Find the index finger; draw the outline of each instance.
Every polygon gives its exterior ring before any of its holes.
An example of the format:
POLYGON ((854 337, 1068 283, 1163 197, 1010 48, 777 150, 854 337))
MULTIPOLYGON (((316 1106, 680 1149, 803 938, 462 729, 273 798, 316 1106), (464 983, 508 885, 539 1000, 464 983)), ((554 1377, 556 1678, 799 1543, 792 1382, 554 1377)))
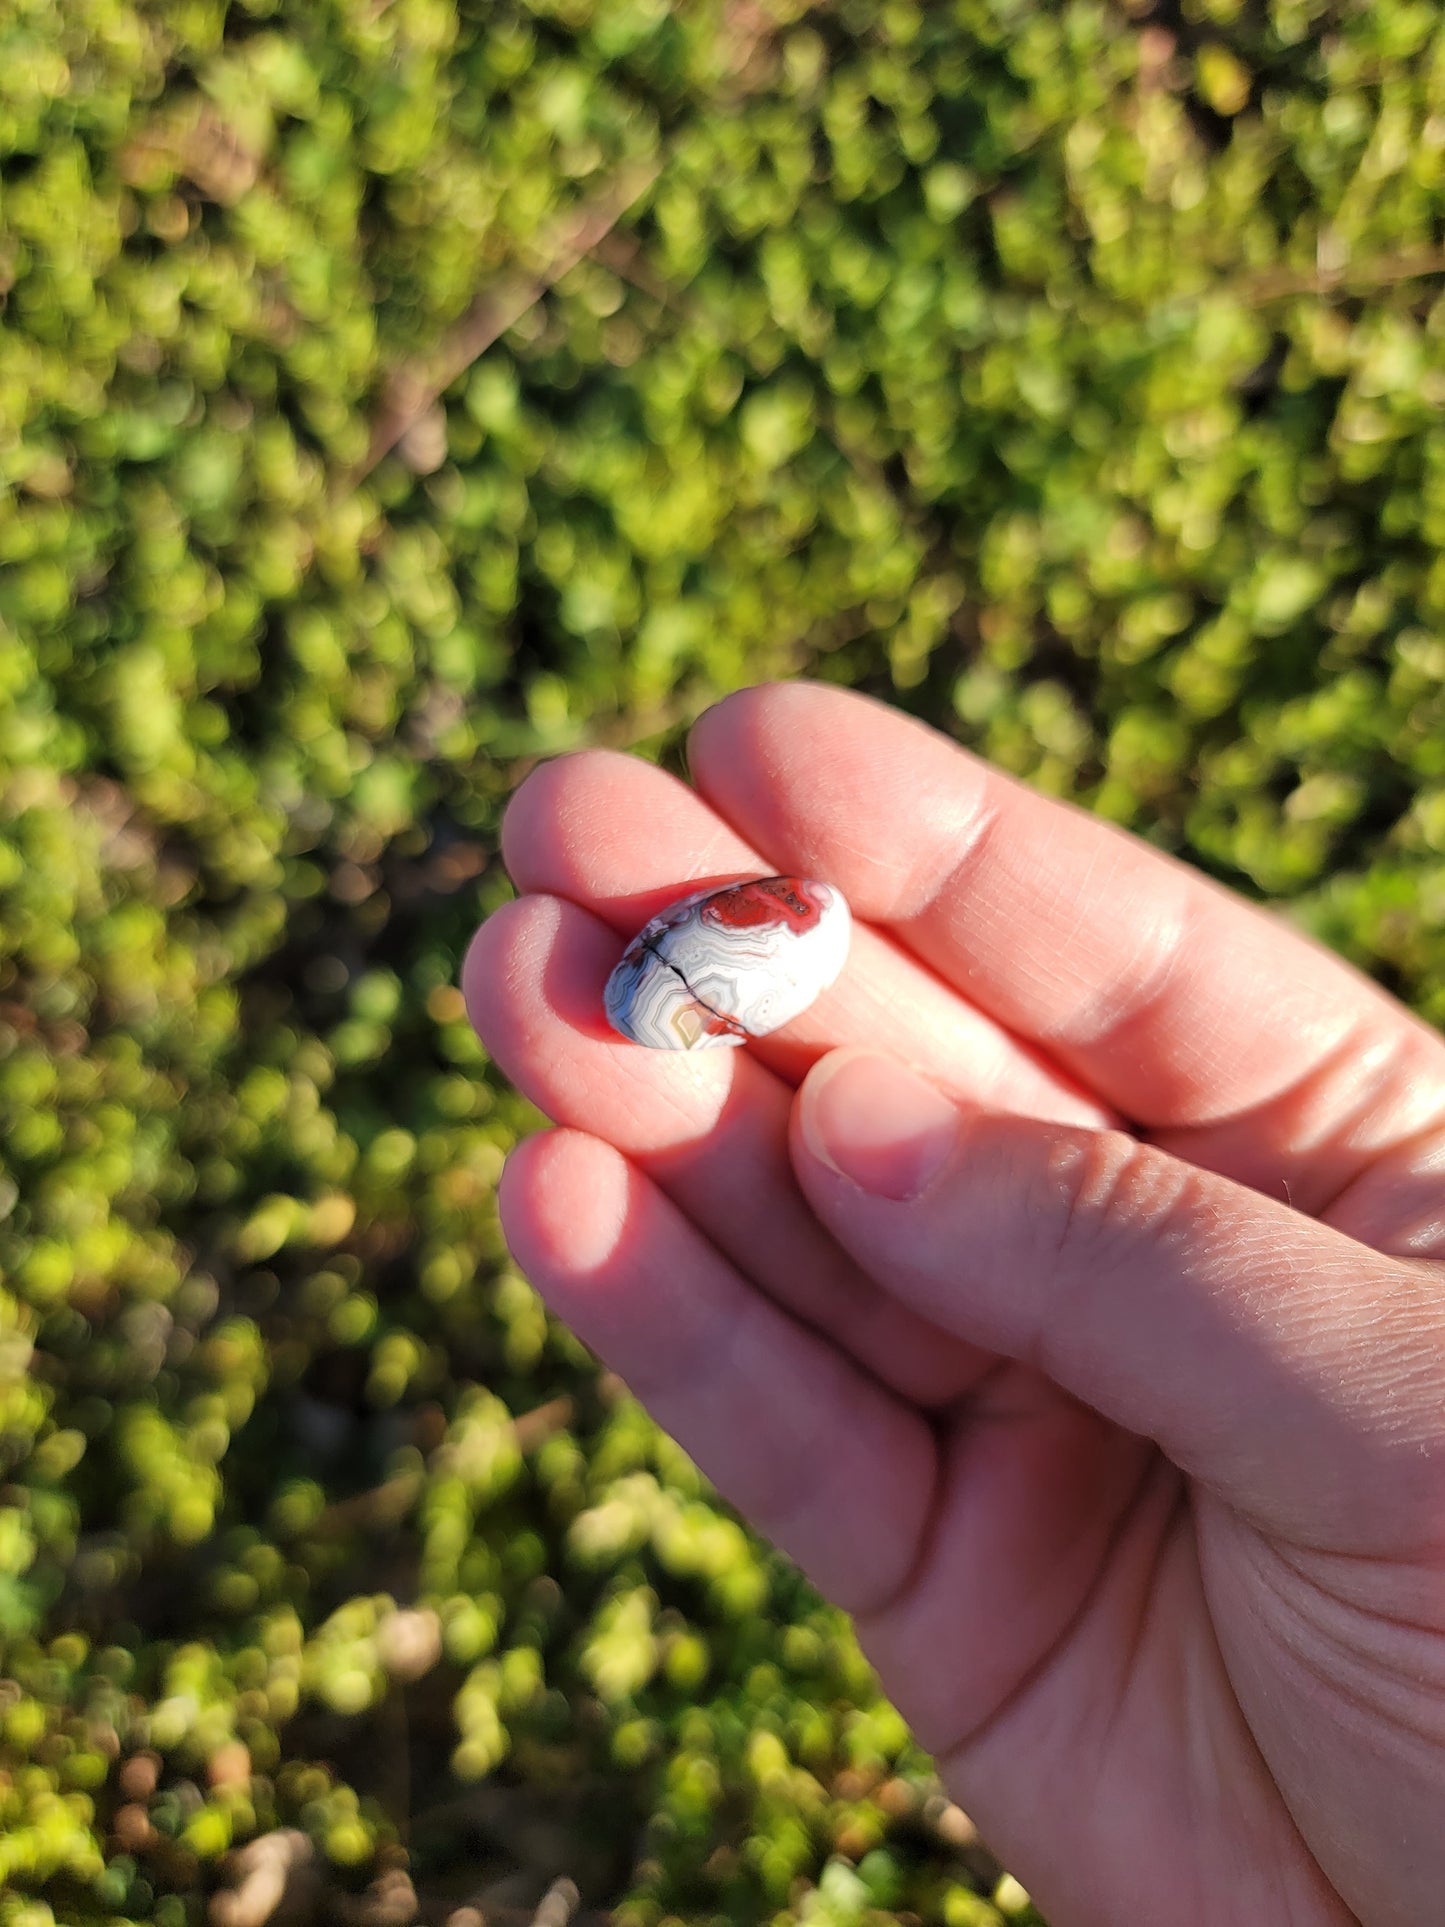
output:
POLYGON ((774 865, 836 881, 859 916, 880 924, 1007 1029, 1031 1041, 1178 1155, 1318 1212, 1384 1155, 1445 1124, 1445 1046, 1436 1034, 1340 959, 1213 881, 1077 808, 1039 795, 920 723, 861 695, 794 682, 740 691, 708 711, 691 732, 688 761, 697 787, 774 865))
MULTIPOLYGON (((594 748, 534 769, 511 800, 503 824, 503 852, 509 873, 520 891, 566 898, 603 918, 624 938, 691 886, 724 874, 755 873, 768 867, 686 784, 636 757, 594 748)), ((750 1042, 748 1051, 795 1086, 816 1059, 841 1043, 866 1041, 926 1070, 943 1089, 977 1102, 994 1103, 1066 1122, 1109 1123, 1108 1112, 891 941, 863 922, 855 924, 848 963, 840 979, 810 1008, 779 1031, 750 1042)))

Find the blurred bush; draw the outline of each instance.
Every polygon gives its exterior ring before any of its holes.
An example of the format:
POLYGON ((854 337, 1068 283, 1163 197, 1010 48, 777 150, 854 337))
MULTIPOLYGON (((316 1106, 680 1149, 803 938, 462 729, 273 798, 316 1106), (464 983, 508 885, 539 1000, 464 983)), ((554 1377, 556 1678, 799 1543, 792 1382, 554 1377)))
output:
POLYGON ((13 0, 0 23, 0 1101, 5 1149, 0 1189, 0 1927, 93 1921, 256 1927, 277 1912, 380 1925, 531 1906, 558 1873, 626 1927, 686 1920, 998 1923, 1029 1906, 944 1799, 836 1617, 720 1508, 690 1465, 546 1315, 501 1248, 491 1197, 505 1149, 537 1120, 482 1059, 453 986, 475 918, 508 894, 496 855, 500 804, 531 758, 597 740, 672 758, 689 717, 737 683, 800 671, 884 692, 1044 788, 1074 798, 1298 917, 1438 1022, 1445 1014, 1445 255, 1445 26, 1421 1, 1189 0, 1181 7, 1018 1, 325 0, 13 0))

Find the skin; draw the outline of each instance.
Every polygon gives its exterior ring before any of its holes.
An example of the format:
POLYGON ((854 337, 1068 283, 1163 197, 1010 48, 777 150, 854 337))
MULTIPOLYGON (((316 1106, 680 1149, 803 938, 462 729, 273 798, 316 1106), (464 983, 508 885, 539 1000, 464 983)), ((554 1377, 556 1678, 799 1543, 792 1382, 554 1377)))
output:
POLYGON ((510 804, 503 853, 521 895, 483 925, 463 970, 472 1021, 498 1065, 561 1127, 520 1145, 505 1168, 500 1205, 511 1250, 554 1309, 616 1370, 726 1495, 856 1621, 862 1645, 951 1790, 1057 1927, 1250 1922, 1419 1927, 1445 1917, 1445 1043, 1365 979, 1273 917, 1114 829, 1026 789, 912 720, 852 694, 798 683, 740 691, 700 719, 688 747, 695 789, 624 755, 590 751, 539 767, 510 804), (841 981, 787 1030, 738 1050, 675 1055, 636 1048, 606 1029, 600 992, 626 938, 698 878, 783 871, 840 885, 859 923, 841 981))

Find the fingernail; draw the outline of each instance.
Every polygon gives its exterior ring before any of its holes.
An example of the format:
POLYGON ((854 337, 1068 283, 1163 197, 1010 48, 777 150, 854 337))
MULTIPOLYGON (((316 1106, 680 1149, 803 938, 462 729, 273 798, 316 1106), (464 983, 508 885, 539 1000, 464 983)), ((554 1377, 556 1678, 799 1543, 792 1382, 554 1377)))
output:
POLYGON ((801 1124, 804 1138, 814 1155, 870 1194, 896 1202, 917 1198, 937 1174, 957 1138, 958 1110, 934 1087, 901 1064, 880 1054, 840 1054, 837 1062, 827 1059, 811 1074, 802 1096, 801 1124))

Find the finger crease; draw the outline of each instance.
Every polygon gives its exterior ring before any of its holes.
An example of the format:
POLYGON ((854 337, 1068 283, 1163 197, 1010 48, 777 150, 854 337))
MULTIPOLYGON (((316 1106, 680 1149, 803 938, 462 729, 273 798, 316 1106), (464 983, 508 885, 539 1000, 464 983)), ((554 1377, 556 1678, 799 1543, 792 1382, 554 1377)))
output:
POLYGON ((1003 819, 1003 809, 986 795, 957 834, 945 840, 946 860, 941 869, 918 863, 911 868, 891 911, 891 920, 905 925, 926 914, 939 909, 951 895, 964 889, 968 874, 984 860, 1003 819))
POLYGON ((939 1538, 953 1492, 959 1443, 969 1429, 972 1418, 987 1411, 996 1384, 1017 1372, 1015 1360, 999 1357, 968 1390, 937 1411, 919 1413, 932 1434, 933 1447, 932 1460, 934 1482, 911 1555, 899 1580, 878 1603, 866 1609, 854 1609, 853 1616, 861 1625, 882 1619, 921 1584, 935 1557, 939 1538))
MULTIPOLYGON (((993 1708, 979 1720, 951 1747, 936 1754, 936 1766, 942 1774, 949 1763, 985 1743, 1032 1690, 1038 1685, 1087 1619, 1111 1571, 1116 1552, 1150 1496, 1164 1460, 1146 1454, 1138 1479, 1119 1511, 1102 1545, 1095 1569, 1075 1608, 1049 1643, 993 1708)), ((1169 1529, 1172 1533, 1178 1504, 1170 1507, 1169 1529)), ((1166 1471, 1177 1480, 1180 1476, 1169 1466, 1166 1471)))

